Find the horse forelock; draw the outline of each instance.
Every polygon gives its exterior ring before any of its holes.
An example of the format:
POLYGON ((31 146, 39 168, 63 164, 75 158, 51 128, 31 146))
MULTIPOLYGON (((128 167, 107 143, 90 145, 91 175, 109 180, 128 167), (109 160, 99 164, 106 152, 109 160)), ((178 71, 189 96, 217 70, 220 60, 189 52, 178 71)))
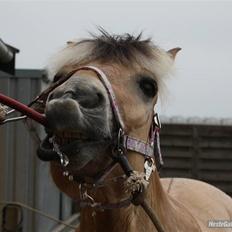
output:
POLYGON ((117 35, 111 35, 102 29, 100 29, 100 36, 92 35, 92 38, 79 40, 75 42, 68 42, 66 47, 61 50, 51 58, 47 68, 47 72, 50 80, 52 80, 57 73, 62 72, 62 70, 68 67, 79 66, 91 63, 92 62, 96 62, 109 65, 114 64, 121 65, 127 68, 134 68, 139 67, 153 73, 159 86, 159 93, 161 93, 164 86, 165 79, 171 72, 173 65, 173 60, 167 52, 152 43, 151 39, 142 39, 142 32, 137 37, 129 34, 117 35))

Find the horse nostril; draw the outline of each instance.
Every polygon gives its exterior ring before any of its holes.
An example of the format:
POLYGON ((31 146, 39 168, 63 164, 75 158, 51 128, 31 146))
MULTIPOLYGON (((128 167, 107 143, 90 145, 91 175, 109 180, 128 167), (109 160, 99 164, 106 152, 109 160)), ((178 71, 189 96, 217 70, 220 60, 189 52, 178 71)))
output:
POLYGON ((91 109, 92 108, 96 108, 101 106, 104 105, 105 98, 103 94, 97 89, 96 88, 94 89, 88 88, 90 89, 82 89, 74 90, 70 89, 62 92, 63 91, 57 91, 53 93, 50 94, 48 100, 49 101, 56 99, 57 100, 62 100, 71 99, 77 101, 83 108, 87 108, 91 109))
POLYGON ((63 95, 62 98, 69 98, 74 99, 76 96, 75 92, 71 90, 68 90, 70 91, 66 91, 63 95))
POLYGON ((97 92, 92 93, 94 92, 88 94, 88 95, 83 96, 83 97, 78 99, 79 104, 82 106, 82 107, 91 109, 99 107, 103 105, 105 99, 104 98, 103 94, 99 92, 95 91, 97 92))
POLYGON ((104 97, 102 93, 98 92, 96 94, 98 98, 98 103, 101 104, 104 102, 104 97))

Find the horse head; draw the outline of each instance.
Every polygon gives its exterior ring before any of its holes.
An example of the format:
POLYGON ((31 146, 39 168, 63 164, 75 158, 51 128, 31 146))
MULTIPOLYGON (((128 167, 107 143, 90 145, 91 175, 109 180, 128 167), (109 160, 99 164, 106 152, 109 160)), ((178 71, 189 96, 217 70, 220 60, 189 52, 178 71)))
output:
MULTIPOLYGON (((66 80, 51 91, 48 96, 45 109, 45 113, 50 128, 50 132, 57 144, 69 149, 63 149, 69 160, 69 163, 66 168, 69 172, 76 176, 95 176, 110 164, 111 158, 110 154, 112 153, 118 134, 117 122, 114 119, 114 114, 108 91, 100 79, 96 72, 90 69, 82 69, 79 67, 88 66, 93 66, 100 70, 104 73, 112 87, 122 119, 125 133, 140 140, 145 141, 148 139, 155 105, 158 98, 158 92, 163 87, 165 76, 167 76, 172 66, 175 55, 179 49, 173 49, 167 52, 159 48, 152 43, 150 39, 142 40, 140 35, 136 37, 127 34, 122 36, 110 35, 103 30, 100 36, 76 42, 68 43, 68 46, 58 53, 54 58, 48 69, 50 76, 55 82, 65 76, 69 76, 66 80)), ((138 162, 136 170, 143 170, 143 162, 138 162)), ((128 156, 130 160, 130 154, 128 156)))

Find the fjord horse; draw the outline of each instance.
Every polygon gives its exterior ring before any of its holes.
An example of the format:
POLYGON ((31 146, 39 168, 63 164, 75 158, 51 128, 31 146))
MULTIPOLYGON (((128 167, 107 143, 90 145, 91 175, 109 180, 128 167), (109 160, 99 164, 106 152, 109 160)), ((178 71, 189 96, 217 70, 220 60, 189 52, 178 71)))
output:
MULTIPOLYGON (((85 195, 90 200, 106 203, 118 202, 126 197, 127 193, 123 177, 124 173, 121 167, 117 165, 109 171, 107 168, 111 164, 114 143, 118 138, 117 124, 114 117, 115 114, 109 92, 105 85, 99 78, 99 72, 103 72, 112 87, 118 107, 120 116, 124 126, 124 133, 132 138, 142 141, 146 144, 150 137, 151 127, 154 114, 153 110, 157 102, 158 96, 163 91, 166 77, 171 71, 175 57, 180 48, 171 49, 167 52, 152 43, 150 39, 142 40, 140 35, 136 37, 126 34, 121 36, 108 34, 103 30, 100 36, 68 43, 67 47, 54 56, 48 68, 49 75, 55 82, 67 75, 69 76, 49 93, 46 101, 45 112, 50 128, 47 135, 53 139, 53 146, 64 147, 65 157, 59 155, 68 162, 62 160, 62 164, 57 160, 47 157, 47 160, 51 160, 51 173, 55 183, 61 190, 78 202, 85 195), (89 184, 88 181, 99 175, 104 170, 108 170, 102 185, 89 184), (87 183, 85 190, 81 189, 83 181, 87 183), (70 142, 75 141, 74 146, 68 146, 70 142), (89 66, 94 68, 80 68, 89 66), (101 70, 95 72, 91 69, 101 70)), ((195 180, 180 178, 160 178, 157 170, 153 168, 145 194, 145 198, 156 213, 159 220, 166 232, 232 231, 232 228, 224 228, 213 229, 208 227, 208 220, 232 220, 232 199, 220 190, 206 183, 195 180)), ((98 210, 93 207, 81 208, 81 216, 80 225, 77 231, 86 232, 137 232, 157 231, 150 219, 142 208, 131 204, 126 207, 104 210, 98 210)), ((140 154, 134 150, 126 149, 126 156, 133 169, 139 173, 144 173, 144 168, 146 156, 140 154)), ((59 153, 59 149, 54 150, 59 153)))

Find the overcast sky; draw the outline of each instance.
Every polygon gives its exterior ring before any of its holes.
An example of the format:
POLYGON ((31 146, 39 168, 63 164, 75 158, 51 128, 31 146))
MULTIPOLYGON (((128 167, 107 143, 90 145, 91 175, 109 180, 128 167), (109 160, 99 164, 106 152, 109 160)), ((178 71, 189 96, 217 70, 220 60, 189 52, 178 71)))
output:
POLYGON ((142 1, 138 2, 132 1, 95 1, 90 2, 86 1, 45 1, 41 2, 17 1, 0 1, 0 37, 6 42, 20 49, 20 53, 17 57, 17 68, 40 69, 44 67, 48 58, 65 44, 70 39, 88 36, 88 31, 92 32, 96 31, 96 25, 100 25, 110 32, 115 33, 132 33, 136 34, 143 30, 145 36, 151 36, 154 42, 165 49, 169 49, 178 46, 183 49, 179 54, 176 61, 176 75, 168 82, 169 94, 167 99, 159 110, 161 114, 169 116, 181 115, 187 117, 197 116, 202 117, 232 117, 232 79, 231 75, 232 71, 232 2, 225 2, 221 1, 215 2, 164 2, 142 1))

